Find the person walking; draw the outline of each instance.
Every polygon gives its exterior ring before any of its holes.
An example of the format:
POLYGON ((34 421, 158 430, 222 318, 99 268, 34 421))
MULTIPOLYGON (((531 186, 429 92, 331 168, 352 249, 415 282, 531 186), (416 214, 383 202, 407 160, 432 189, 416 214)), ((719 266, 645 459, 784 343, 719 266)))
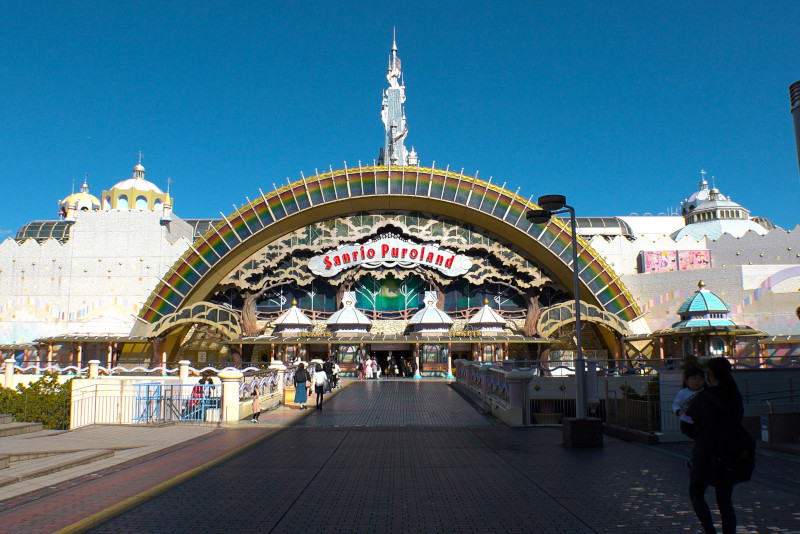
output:
POLYGON ((358 376, 359 380, 364 380, 365 378, 365 372, 364 367, 365 369, 364 360, 360 358, 357 364, 357 368, 358 376))
POLYGON ((306 403, 307 401, 307 393, 309 377, 307 372, 303 363, 301 362, 298 366, 294 376, 295 393, 294 404, 300 404, 300 410, 307 409, 306 403))
POLYGON ((705 500, 705 491, 709 485, 714 486, 724 534, 734 534, 736 530, 736 517, 732 502, 733 482, 720 475, 719 470, 715 468, 720 445, 720 436, 728 434, 727 430, 734 425, 740 425, 743 415, 743 401, 737 386, 731 375, 731 364, 725 357, 718 357, 709 359, 707 377, 710 387, 692 398, 685 413, 693 421, 694 431, 694 445, 691 455, 689 494, 692 505, 705 533, 716 533, 709 507, 705 500))
POLYGON ((258 388, 254 386, 252 394, 252 422, 257 424, 260 414, 260 396, 258 388))
POLYGON ((372 379, 372 362, 371 358, 368 358, 365 363, 364 365, 365 371, 364 369, 365 379, 368 379, 366 380, 372 379))
POLYGON ((316 365, 316 371, 313 378, 314 380, 314 390, 316 394, 316 407, 318 410, 322 410, 323 399, 325 391, 325 385, 328 379, 327 375, 320 365, 316 365))

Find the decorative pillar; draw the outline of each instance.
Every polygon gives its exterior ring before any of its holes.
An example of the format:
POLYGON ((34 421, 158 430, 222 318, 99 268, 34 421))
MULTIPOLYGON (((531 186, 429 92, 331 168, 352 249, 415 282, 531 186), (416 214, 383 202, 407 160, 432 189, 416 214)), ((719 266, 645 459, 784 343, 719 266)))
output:
POLYGON ((235 422, 239 420, 239 388, 240 382, 243 376, 242 372, 236 369, 227 368, 220 371, 217 375, 222 382, 222 402, 220 418, 221 422, 235 422))
MULTIPOLYGON (((167 376, 167 372, 166 368, 167 362, 167 351, 163 350, 161 354, 161 358, 162 376, 167 376)), ((166 342, 164 345, 166 349, 166 342)))
POLYGON ((48 367, 52 366, 53 350, 53 345, 49 343, 48 347, 48 351, 47 362, 48 367))
POLYGON ((285 377, 287 367, 283 363, 279 361, 273 361, 268 368, 271 370, 276 370, 278 378, 278 391, 281 399, 283 398, 285 377))
POLYGON ((10 389, 14 389, 14 381, 15 361, 12 357, 4 360, 4 387, 10 389))
POLYGON ((489 385, 488 374, 489 370, 489 366, 485 366, 481 365, 477 369, 478 374, 480 375, 481 391, 481 396, 482 400, 486 400, 488 396, 489 385))
POLYGON ((113 343, 109 342, 108 344, 107 359, 107 368, 110 375, 110 370, 112 366, 112 365, 113 343))
POLYGON ((530 371, 513 371, 506 374, 506 381, 509 387, 509 411, 507 424, 512 427, 519 426, 525 426, 530 424, 529 404, 528 395, 528 384, 533 378, 534 374, 530 371))
POLYGON ((456 378, 452 375, 452 358, 451 343, 447 343, 447 368, 446 379, 452 379, 456 378))
POLYGON ((188 360, 182 360, 178 362, 179 366, 179 377, 180 383, 184 384, 188 383, 189 375, 189 367, 191 362, 188 360))
POLYGON ((98 378, 99 374, 99 364, 100 364, 99 360, 90 360, 88 363, 88 378, 98 378))
POLYGON ((416 366, 415 373, 413 379, 421 379, 420 368, 420 352, 421 348, 419 343, 415 343, 415 358, 416 366))
POLYGON ((659 336, 656 340, 656 341, 658 345, 659 357, 662 362, 663 362, 665 358, 664 349, 664 339, 660 337, 659 336))
POLYGON ((81 374, 82 357, 83 347, 83 343, 81 342, 82 343, 78 343, 76 366, 78 369, 77 374, 81 374))

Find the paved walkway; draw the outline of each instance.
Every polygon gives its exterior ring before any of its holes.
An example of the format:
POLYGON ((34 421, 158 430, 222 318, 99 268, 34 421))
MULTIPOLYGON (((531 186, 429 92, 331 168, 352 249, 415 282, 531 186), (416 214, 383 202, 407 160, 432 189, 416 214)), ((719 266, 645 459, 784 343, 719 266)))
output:
MULTIPOLYGON (((510 429, 477 412, 443 381, 355 382, 328 399, 322 411, 281 409, 261 416, 267 423, 215 430, 194 440, 117 467, 114 472, 55 486, 51 491, 0 501, 0 532, 45 532, 57 530, 99 512, 94 532, 284 532, 307 531, 342 532, 699 532, 686 492, 685 444, 650 446, 606 438, 603 449, 577 450, 562 448, 560 428, 510 429), (286 427, 287 418, 300 419, 286 427)), ((796 457, 773 453, 759 456, 756 476, 752 482, 737 486, 734 496, 741 532, 800 532, 800 463, 796 457)), ((73 531, 88 527, 92 522, 82 522, 73 531)))

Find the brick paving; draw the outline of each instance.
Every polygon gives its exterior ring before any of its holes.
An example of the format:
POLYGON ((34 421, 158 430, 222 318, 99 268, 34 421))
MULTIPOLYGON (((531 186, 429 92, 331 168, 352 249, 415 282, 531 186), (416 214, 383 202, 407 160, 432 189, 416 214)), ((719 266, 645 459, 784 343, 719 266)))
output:
MULTIPOLYGON (((169 531, 173 533, 224 530, 228 532, 542 532, 699 532, 698 525, 687 496, 688 477, 682 452, 606 438, 602 450, 575 450, 562 447, 560 428, 509 429, 477 413, 444 382, 387 382, 353 384, 288 430, 278 433, 238 456, 98 527, 95 532, 169 531)), ((736 487, 734 495, 741 532, 800 532, 800 484, 791 487, 769 476, 770 471, 799 479, 800 465, 795 458, 759 457, 764 472, 756 481, 736 487)))
MULTIPOLYGON (((166 479, 198 462, 198 456, 213 457, 233 448, 231 441, 252 442, 252 432, 266 437, 249 449, 95 528, 94 532, 293 532, 297 531, 348 532, 636 532, 700 532, 687 496, 686 444, 649 446, 606 437, 603 449, 581 450, 563 448, 560 428, 509 428, 477 412, 443 381, 355 382, 328 399, 322 411, 279 409, 273 417, 282 424, 292 416, 297 422, 279 432, 270 426, 270 414, 261 415, 268 423, 218 431, 165 451, 157 458, 141 460, 141 467, 127 466, 94 482, 89 481, 5 508, 0 500, 0 532, 51 532, 98 511, 97 503, 109 506, 123 499, 121 488, 137 489, 149 478, 166 479), (53 508, 70 521, 39 520, 53 508), (226 447, 212 442, 218 434, 230 436, 226 447)), ((741 532, 800 532, 800 461, 795 456, 759 455, 755 480, 735 487, 734 498, 741 532)))

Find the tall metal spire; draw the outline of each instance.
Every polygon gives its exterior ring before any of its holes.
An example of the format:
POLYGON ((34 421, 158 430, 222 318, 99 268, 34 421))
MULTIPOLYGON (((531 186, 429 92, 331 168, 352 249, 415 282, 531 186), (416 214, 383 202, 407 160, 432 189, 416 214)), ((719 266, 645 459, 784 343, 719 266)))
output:
POLYGON ((416 153, 412 151, 411 158, 403 143, 408 132, 403 105, 406 99, 400 59, 397 55, 397 49, 395 32, 393 29, 393 42, 386 76, 389 86, 383 93, 381 117, 385 127, 385 142, 379 156, 379 165, 418 165, 416 153))

